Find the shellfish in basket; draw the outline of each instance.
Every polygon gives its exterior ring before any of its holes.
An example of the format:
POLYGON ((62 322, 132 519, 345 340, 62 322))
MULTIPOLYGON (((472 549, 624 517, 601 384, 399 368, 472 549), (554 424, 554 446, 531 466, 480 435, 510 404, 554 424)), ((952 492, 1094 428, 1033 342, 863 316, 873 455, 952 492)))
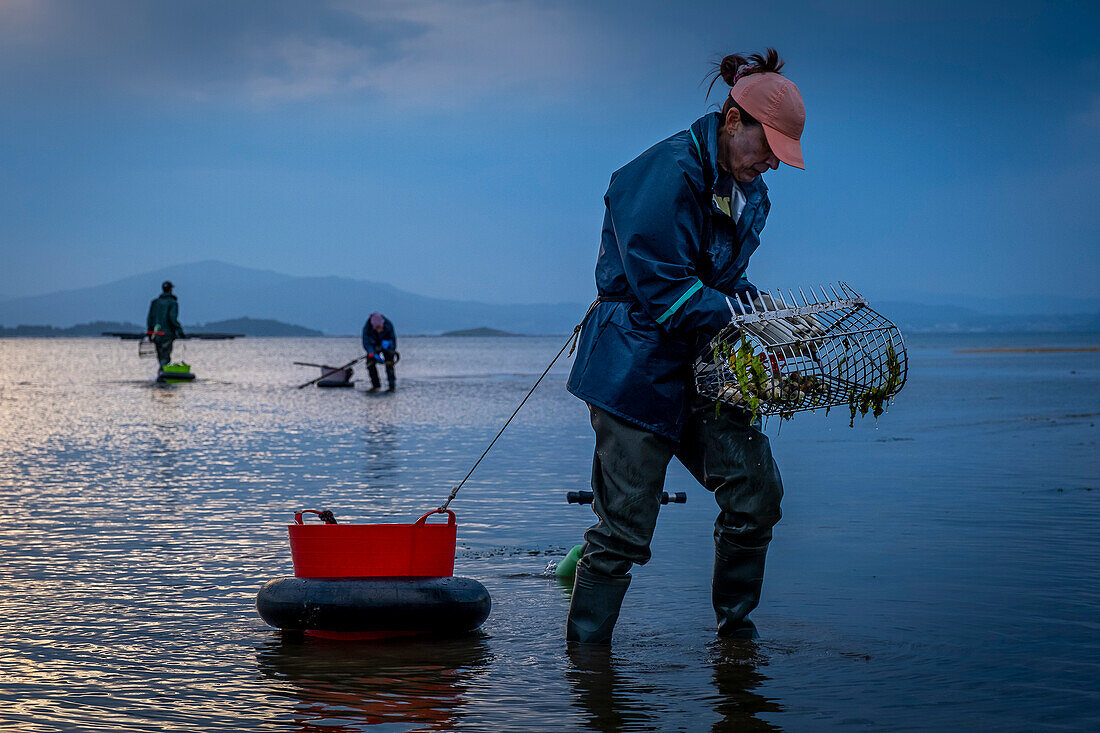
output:
POLYGON ((811 287, 809 297, 799 288, 799 296, 788 290, 789 301, 780 291, 762 292, 750 302, 745 295, 730 303, 732 322, 716 336, 694 363, 696 387, 701 395, 750 410, 752 417, 776 415, 789 419, 795 412, 849 405, 852 425, 856 414, 880 416, 907 380, 907 356, 903 336, 893 323, 869 307, 865 299, 844 283, 838 283, 839 291, 830 285, 831 296, 821 287, 820 296, 811 287))

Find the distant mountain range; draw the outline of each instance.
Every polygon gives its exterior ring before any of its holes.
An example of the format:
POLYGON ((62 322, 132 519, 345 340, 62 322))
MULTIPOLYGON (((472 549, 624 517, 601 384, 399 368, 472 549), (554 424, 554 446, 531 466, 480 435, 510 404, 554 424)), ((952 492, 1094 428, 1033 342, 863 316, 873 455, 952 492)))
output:
MULTIPOLYGON (((586 312, 587 303, 559 303, 507 305, 433 298, 403 291, 387 284, 340 277, 301 277, 209 261, 173 266, 101 285, 37 296, 0 300, 0 325, 11 327, 22 325, 68 328, 93 321, 112 321, 120 327, 99 330, 127 330, 121 324, 143 322, 149 301, 159 293, 162 280, 173 280, 180 303, 181 320, 186 324, 203 322, 205 329, 261 335, 358 334, 370 312, 383 311, 395 324, 399 334, 438 334, 451 331, 483 328, 522 334, 567 334, 586 312), (225 320, 243 313, 248 319, 225 320), (303 332, 287 333, 298 326, 303 332)), ((924 332, 1100 331, 1100 300, 1049 296, 1016 296, 1008 298, 949 297, 906 293, 906 299, 871 299, 872 306, 906 331, 924 332)))
POLYGON ((431 334, 482 326, 513 332, 533 334, 567 333, 584 314, 587 304, 500 305, 432 298, 403 291, 387 284, 339 277, 297 277, 264 270, 245 268, 214 261, 174 266, 102 285, 37 296, 16 298, 0 302, 0 326, 47 324, 66 327, 91 320, 143 322, 150 300, 159 294, 161 281, 172 280, 180 303, 180 317, 184 323, 218 321, 241 314, 257 319, 271 319, 333 334, 359 334, 368 315, 378 310, 394 321, 399 334, 431 334))
MULTIPOLYGON (((320 331, 267 319, 236 318, 223 321, 192 325, 184 324, 185 333, 190 334, 217 333, 222 334, 237 334, 256 337, 317 337, 325 335, 320 331)), ((7 328, 0 325, 0 337, 69 337, 100 336, 106 333, 122 333, 141 334, 144 330, 143 326, 129 322, 95 321, 94 322, 77 324, 69 327, 60 327, 33 325, 23 325, 7 328)))
POLYGON ((986 332, 997 333, 1020 332, 1057 332, 1100 331, 1100 305, 1093 312, 1062 313, 993 314, 963 307, 942 305, 931 305, 912 302, 868 299, 872 308, 895 323, 904 332, 986 332))
POLYGON ((46 325, 21 325, 14 327, 6 327, 0 326, 0 337, 66 337, 99 336, 108 331, 121 332, 139 332, 145 329, 137 324, 126 322, 102 321, 87 322, 67 327, 57 327, 46 325))

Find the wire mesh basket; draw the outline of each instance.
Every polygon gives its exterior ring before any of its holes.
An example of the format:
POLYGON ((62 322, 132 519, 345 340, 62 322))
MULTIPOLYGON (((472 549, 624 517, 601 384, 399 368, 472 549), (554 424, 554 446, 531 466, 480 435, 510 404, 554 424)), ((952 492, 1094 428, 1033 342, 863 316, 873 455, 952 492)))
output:
POLYGON ((907 353, 902 335, 893 323, 870 308, 864 298, 842 282, 830 287, 831 297, 820 287, 820 297, 811 287, 809 297, 799 288, 799 297, 788 290, 789 299, 779 291, 760 293, 751 303, 744 294, 737 301, 741 314, 731 301, 732 322, 718 334, 693 364, 698 393, 716 400, 748 409, 753 415, 791 417, 796 412, 848 405, 853 423, 856 415, 870 412, 877 418, 907 381, 907 353))
POLYGON ((138 354, 139 358, 147 358, 156 356, 156 349, 155 345, 151 340, 141 339, 138 344, 138 354))

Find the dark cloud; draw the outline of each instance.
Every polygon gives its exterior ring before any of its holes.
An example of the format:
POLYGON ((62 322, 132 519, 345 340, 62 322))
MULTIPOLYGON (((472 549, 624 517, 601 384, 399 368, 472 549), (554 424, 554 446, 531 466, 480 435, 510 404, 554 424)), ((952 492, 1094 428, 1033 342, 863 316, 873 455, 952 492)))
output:
POLYGON ((97 90, 193 100, 231 100, 243 103, 291 101, 365 92, 402 102, 431 98, 435 104, 479 97, 527 84, 537 89, 577 80, 586 70, 584 59, 599 55, 606 46, 571 10, 512 0, 483 0, 458 4, 440 0, 311 3, 275 1, 156 3, 115 0, 57 0, 48 2, 18 2, 0 10, 0 64, 5 80, 0 85, 9 91, 45 97, 58 90, 97 90))
MULTIPOLYGON (((775 206, 752 275, 766 282, 843 278, 888 289, 995 294, 1028 288, 1096 294, 1098 220, 1091 200, 1100 159, 1100 53, 1095 42, 1100 6, 1095 3, 814 1, 798 3, 543 2, 534 0, 388 0, 380 2, 158 2, 6 0, 0 3, 0 189, 0 292, 46 291, 59 276, 89 276, 100 281, 145 269, 151 242, 193 259, 210 258, 315 274, 332 273, 312 252, 338 251, 344 273, 452 297, 476 290, 491 300, 586 299, 604 191, 610 172, 703 113, 707 63, 727 52, 779 47, 807 102, 806 173, 782 170, 768 176, 775 206)), ((725 94, 719 83, 710 106, 725 94)))

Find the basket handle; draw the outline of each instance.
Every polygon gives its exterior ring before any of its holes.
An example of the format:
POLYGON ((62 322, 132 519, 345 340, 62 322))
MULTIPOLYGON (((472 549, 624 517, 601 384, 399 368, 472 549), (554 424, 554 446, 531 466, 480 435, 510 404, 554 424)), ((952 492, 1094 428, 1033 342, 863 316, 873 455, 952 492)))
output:
POLYGON ((304 524, 303 514, 315 514, 325 524, 338 524, 332 512, 328 510, 321 511, 309 509, 310 510, 302 510, 295 513, 294 517, 296 524, 300 525, 304 524))
POLYGON ((439 509, 435 509, 430 511, 419 518, 415 524, 418 525, 422 525, 426 524, 426 519, 430 516, 437 513, 445 513, 449 516, 447 525, 456 525, 456 514, 451 510, 447 509, 443 510, 439 509))

